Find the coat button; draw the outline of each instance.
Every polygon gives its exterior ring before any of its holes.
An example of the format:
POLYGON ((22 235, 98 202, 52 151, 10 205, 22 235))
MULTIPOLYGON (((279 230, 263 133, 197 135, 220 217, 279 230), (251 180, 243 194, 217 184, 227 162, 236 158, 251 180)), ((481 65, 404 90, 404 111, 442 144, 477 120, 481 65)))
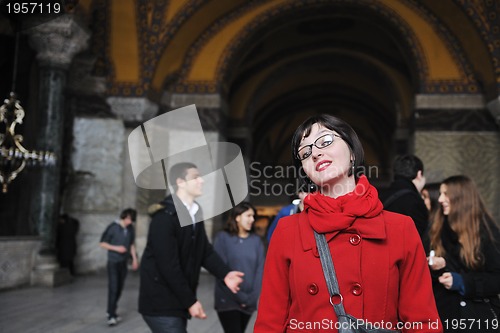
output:
POLYGON ((362 293, 363 292, 361 284, 358 283, 354 283, 356 284, 353 284, 351 291, 353 295, 358 296, 360 296, 362 293))
POLYGON ((354 234, 350 236, 349 241, 352 245, 356 246, 357 245, 361 242, 361 238, 358 234, 354 234))
POLYGON ((316 283, 312 283, 308 285, 308 290, 309 294, 314 295, 316 295, 318 293, 319 289, 316 283))

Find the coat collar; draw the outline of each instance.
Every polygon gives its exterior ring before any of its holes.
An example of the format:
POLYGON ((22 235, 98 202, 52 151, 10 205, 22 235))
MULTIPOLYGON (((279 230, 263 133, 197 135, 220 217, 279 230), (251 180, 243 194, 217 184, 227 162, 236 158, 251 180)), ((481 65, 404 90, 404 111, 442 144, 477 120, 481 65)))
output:
MULTIPOLYGON (((385 223, 384 212, 372 218, 365 218, 361 217, 356 219, 352 225, 346 229, 340 232, 347 233, 358 233, 362 238, 371 239, 385 239, 386 237, 385 223)), ((303 250, 307 251, 312 249, 316 250, 316 243, 313 230, 308 220, 306 212, 302 212, 298 214, 299 221, 298 226, 302 244, 303 250)), ((339 231, 329 233, 325 234, 328 242, 335 237, 339 232, 339 231)))

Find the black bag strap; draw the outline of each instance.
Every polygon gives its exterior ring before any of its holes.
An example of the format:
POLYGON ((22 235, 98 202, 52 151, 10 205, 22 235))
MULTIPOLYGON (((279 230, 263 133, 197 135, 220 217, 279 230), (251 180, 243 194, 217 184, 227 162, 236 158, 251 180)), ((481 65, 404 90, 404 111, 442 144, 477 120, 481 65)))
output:
POLYGON ((331 254, 324 234, 320 234, 314 231, 314 233, 323 271, 330 296, 330 303, 333 307, 337 316, 337 317, 346 316, 346 313, 343 304, 343 298, 340 292, 331 254))
POLYGON ((383 203, 384 208, 385 208, 389 207, 392 203, 402 196, 406 194, 414 193, 414 191, 410 189, 402 189, 394 193, 386 199, 383 203))
POLYGON ((320 234, 314 231, 314 233, 324 275, 330 296, 330 303, 333 307, 340 324, 338 329, 339 333, 365 332, 376 333, 381 333, 400 332, 400 331, 381 329, 383 328, 368 328, 365 324, 361 323, 354 317, 346 313, 343 304, 343 298, 340 292, 331 254, 324 234, 320 234))

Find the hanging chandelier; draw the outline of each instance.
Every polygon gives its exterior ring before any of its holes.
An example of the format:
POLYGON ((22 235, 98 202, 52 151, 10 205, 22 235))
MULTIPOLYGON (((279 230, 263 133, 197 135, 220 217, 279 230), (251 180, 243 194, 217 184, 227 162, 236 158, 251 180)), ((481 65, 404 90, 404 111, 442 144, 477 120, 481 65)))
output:
POLYGON ((12 88, 9 98, 5 99, 3 104, 0 108, 0 184, 2 188, 2 193, 7 193, 9 184, 27 167, 38 166, 46 166, 55 165, 56 159, 54 153, 47 151, 27 150, 23 145, 23 135, 16 133, 16 126, 23 123, 25 112, 15 93, 15 83, 16 79, 19 37, 19 32, 16 32, 13 73, 12 88))

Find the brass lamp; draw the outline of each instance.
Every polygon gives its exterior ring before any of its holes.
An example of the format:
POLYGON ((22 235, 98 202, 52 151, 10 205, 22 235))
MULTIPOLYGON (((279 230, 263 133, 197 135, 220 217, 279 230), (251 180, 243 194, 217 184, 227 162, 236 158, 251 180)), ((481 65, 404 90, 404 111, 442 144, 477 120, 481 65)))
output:
POLYGON ((19 31, 16 34, 12 88, 9 98, 5 99, 3 104, 0 108, 0 183, 2 187, 2 193, 6 193, 8 189, 8 185, 28 166, 46 166, 55 164, 55 156, 52 152, 29 150, 22 145, 23 140, 23 136, 16 133, 16 124, 22 124, 25 113, 23 108, 15 93, 15 85, 18 49, 18 38, 19 31))

